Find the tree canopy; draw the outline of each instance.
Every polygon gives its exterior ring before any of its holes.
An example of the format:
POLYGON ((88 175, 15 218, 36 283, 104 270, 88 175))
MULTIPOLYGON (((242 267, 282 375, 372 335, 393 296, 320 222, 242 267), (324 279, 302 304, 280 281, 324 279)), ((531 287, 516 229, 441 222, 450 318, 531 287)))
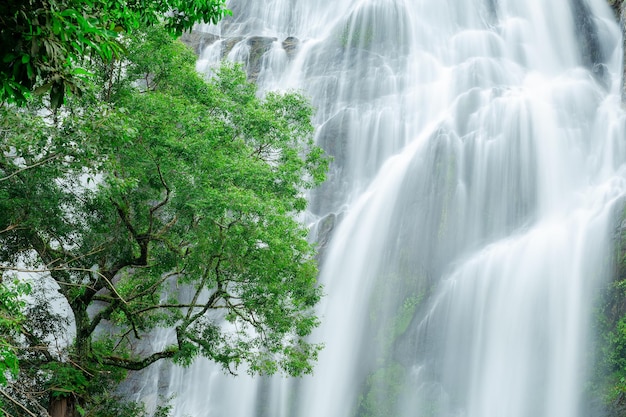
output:
POLYGON ((141 27, 163 24, 169 33, 179 35, 198 22, 216 23, 226 14, 230 13, 225 7, 225 0, 161 0, 155 1, 117 0, 4 0, 0 4, 0 49, 2 56, 0 62, 0 102, 24 103, 31 92, 48 93, 54 108, 63 104, 66 91, 80 93, 89 74, 88 68, 94 60, 110 61, 123 55, 125 48, 120 34, 128 34, 141 27))
POLYGON ((88 68, 94 75, 81 96, 67 98, 63 113, 52 120, 34 100, 26 107, 0 106, 0 269, 6 279, 20 271, 32 272, 30 301, 24 309, 17 336, 11 339, 20 352, 20 380, 6 391, 28 408, 46 407, 52 414, 68 416, 104 403, 102 388, 122 379, 126 370, 140 370, 163 358, 185 365, 201 354, 234 374, 242 366, 249 373, 302 375, 310 372, 320 346, 308 342, 306 337, 319 322, 312 309, 321 296, 312 244, 307 241, 307 230, 296 218, 306 207, 305 191, 323 181, 328 162, 312 141, 311 107, 302 95, 269 93, 262 99, 239 66, 225 63, 209 81, 195 72, 195 55, 158 25, 129 37, 126 60, 88 68), (160 327, 173 329, 165 349, 143 353, 140 342, 160 327), (72 411, 50 411, 61 399, 76 406, 72 411), (54 339, 59 333, 69 337, 69 344, 54 339))

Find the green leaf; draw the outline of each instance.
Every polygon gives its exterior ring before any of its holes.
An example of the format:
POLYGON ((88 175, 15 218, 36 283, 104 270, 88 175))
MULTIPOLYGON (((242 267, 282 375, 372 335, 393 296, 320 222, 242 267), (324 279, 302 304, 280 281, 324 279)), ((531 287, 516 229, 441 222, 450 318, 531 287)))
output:
POLYGON ((36 88, 34 92, 35 94, 40 95, 46 92, 51 88, 53 84, 52 82, 48 82, 36 88))
POLYGON ((87 76, 91 76, 95 75, 91 72, 85 69, 78 67, 76 67, 72 69, 72 73, 75 75, 87 76))

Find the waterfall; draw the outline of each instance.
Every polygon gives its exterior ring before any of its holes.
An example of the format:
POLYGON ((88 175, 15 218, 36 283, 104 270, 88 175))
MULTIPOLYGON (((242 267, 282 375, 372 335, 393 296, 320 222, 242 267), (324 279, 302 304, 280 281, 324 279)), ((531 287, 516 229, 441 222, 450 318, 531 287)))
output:
POLYGON ((216 27, 202 28, 220 37, 204 50, 197 67, 206 72, 223 56, 244 62, 263 90, 302 90, 316 106, 317 141, 334 158, 327 183, 310 195, 309 221, 323 252, 320 279, 326 295, 318 310, 323 323, 312 338, 325 344, 313 376, 300 379, 231 377, 202 360, 187 370, 172 368, 149 380, 164 392, 177 392, 172 402, 176 417, 265 417, 588 417, 583 391, 593 363, 590 353, 592 308, 597 289, 610 278, 613 228, 626 190, 625 120, 621 108, 621 34, 604 0, 231 0, 234 15, 216 27))

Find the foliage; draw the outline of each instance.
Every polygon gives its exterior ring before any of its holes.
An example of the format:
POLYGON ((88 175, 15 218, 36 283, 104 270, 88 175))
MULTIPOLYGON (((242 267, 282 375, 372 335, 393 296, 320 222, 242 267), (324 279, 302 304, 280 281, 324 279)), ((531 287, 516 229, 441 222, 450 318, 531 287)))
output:
POLYGON ((141 403, 125 401, 108 393, 94 396, 89 408, 83 410, 81 417, 170 417, 171 407, 169 403, 158 405, 154 413, 150 414, 147 412, 145 406, 141 403))
POLYGON ((623 400, 626 395, 626 311, 623 311, 623 300, 626 295, 624 291, 624 281, 616 281, 608 285, 595 315, 595 323, 599 341, 596 347, 597 364, 590 385, 591 395, 598 398, 608 409, 623 407, 623 400))
POLYGON ((362 27, 351 20, 343 26, 343 28, 339 37, 342 47, 359 48, 359 47, 367 49, 372 43, 374 39, 374 28, 370 25, 365 25, 362 27))
POLYGON ((120 34, 130 33, 142 26, 150 26, 162 22, 169 33, 179 35, 199 21, 215 23, 230 12, 224 8, 225 0, 162 0, 149 2, 113 0, 101 1, 87 0, 4 0, 0 7, 0 102, 24 104, 33 89, 37 93, 50 92, 50 101, 54 109, 64 102, 66 92, 79 93, 90 72, 86 69, 91 61, 99 59, 109 62, 115 58, 119 59, 124 52, 120 34))
MULTIPOLYGON (((405 351, 404 342, 415 337, 409 333, 410 325, 421 310, 425 307, 433 289, 433 283, 420 261, 413 256, 400 241, 397 248, 391 247, 383 254, 385 261, 375 282, 368 308, 369 318, 369 339, 373 341, 363 353, 369 356, 366 362, 370 366, 360 388, 360 393, 356 405, 356 415, 360 417, 378 417, 396 415, 399 403, 404 403, 409 396, 412 402, 419 396, 420 401, 415 401, 415 406, 419 406, 419 415, 432 415, 424 404, 433 401, 435 397, 422 401, 422 394, 411 389, 410 376, 406 371, 408 366, 399 352, 405 351)), ((413 343, 409 349, 416 349, 413 343)))
MULTIPOLYGON (((587 394, 597 402, 605 415, 612 417, 623 415, 626 410, 626 304, 623 300, 626 300, 626 232, 620 225, 616 234, 616 247, 613 260, 615 269, 615 278, 606 284, 596 302, 596 310, 594 316, 594 323, 597 341, 594 346, 593 357, 595 364, 594 371, 589 380, 587 394)), ((621 215, 621 221, 626 217, 626 210, 621 215)))
POLYGON ((391 251, 387 256, 382 277, 376 280, 375 287, 371 297, 368 310, 370 327, 375 344, 371 352, 376 354, 376 362, 380 364, 387 363, 391 358, 394 348, 410 326, 419 309, 424 306, 432 290, 432 281, 422 265, 414 261, 406 250, 391 251), (390 281, 394 285, 389 285, 390 281))
POLYGON ((18 359, 14 341, 15 335, 20 331, 20 325, 24 318, 22 311, 25 302, 19 297, 29 293, 30 289, 29 285, 17 282, 12 285, 8 286, 0 281, 0 386, 4 386, 9 382, 9 378, 15 379, 18 375, 18 359))
POLYGON ((359 410, 358 415, 362 417, 379 417, 395 415, 397 411, 398 400, 405 388, 404 384, 406 377, 406 372, 404 367, 397 363, 392 363, 387 366, 379 369, 368 376, 364 391, 366 393, 359 398, 359 410))
POLYGON ((103 71, 95 64, 92 84, 79 96, 68 98, 64 113, 52 123, 36 109, 0 107, 0 268, 6 271, 30 270, 44 273, 32 290, 49 297, 53 281, 75 327, 75 341, 65 348, 53 347, 47 340, 66 319, 51 308, 40 308, 38 321, 27 320, 23 333, 28 356, 22 377, 52 397, 74 398, 85 411, 101 386, 113 386, 130 370, 142 369, 159 360, 170 359, 185 365, 201 354, 234 374, 242 364, 247 372, 261 374, 283 372, 294 376, 310 372, 320 346, 306 342, 306 337, 319 322, 312 309, 321 297, 313 249, 307 240, 307 230, 295 218, 307 207, 303 192, 323 181, 328 162, 312 141, 311 108, 304 97, 296 93, 282 94, 268 93, 262 100, 239 66, 226 64, 208 82, 194 72, 194 56, 158 26, 129 37, 128 60, 115 63, 124 71, 103 71), (157 327, 173 328, 171 343, 164 350, 142 353, 140 340, 149 338, 157 327))

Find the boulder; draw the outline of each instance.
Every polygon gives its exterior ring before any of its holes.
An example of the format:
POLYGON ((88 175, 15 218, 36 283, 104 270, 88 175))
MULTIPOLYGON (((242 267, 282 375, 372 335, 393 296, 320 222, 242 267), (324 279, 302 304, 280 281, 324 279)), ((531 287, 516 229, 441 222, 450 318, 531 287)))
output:
POLYGON ((282 46, 286 53, 288 58, 291 60, 297 51, 301 42, 298 38, 291 36, 289 37, 288 37, 282 42, 282 46))
POLYGON ((206 46, 210 45, 220 39, 219 35, 193 30, 192 31, 183 33, 180 39, 183 43, 192 48, 197 55, 201 54, 206 46))

